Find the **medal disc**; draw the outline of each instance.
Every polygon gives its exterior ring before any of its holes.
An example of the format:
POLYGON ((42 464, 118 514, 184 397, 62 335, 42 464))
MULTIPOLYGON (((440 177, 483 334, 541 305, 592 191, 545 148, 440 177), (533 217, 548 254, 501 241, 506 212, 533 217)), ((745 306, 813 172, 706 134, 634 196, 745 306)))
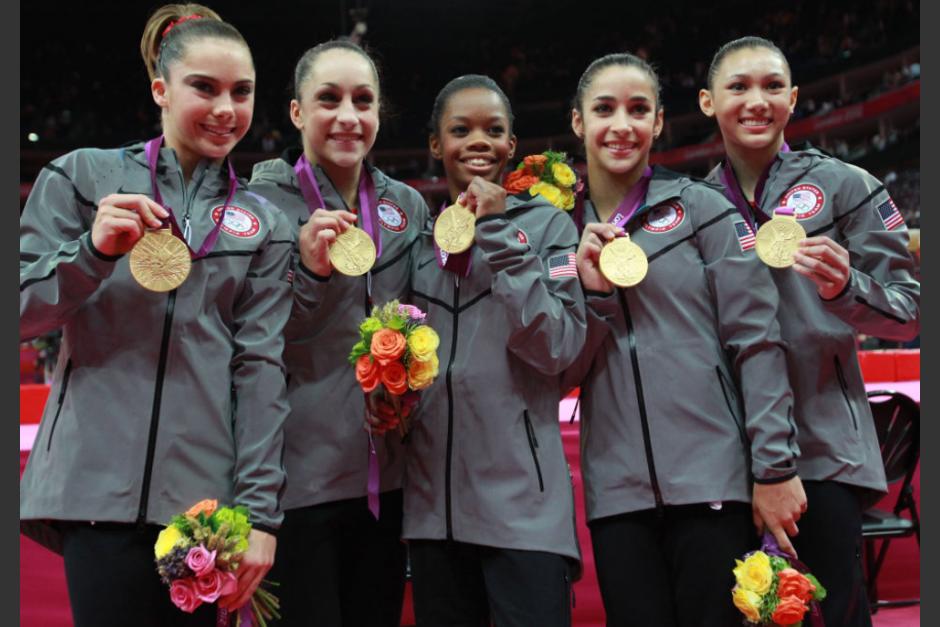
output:
POLYGON ((185 281, 191 269, 191 257, 187 245, 173 234, 168 228, 145 231, 143 236, 135 245, 129 254, 129 265, 132 276, 143 288, 156 292, 166 292, 175 289, 185 281))
POLYGON ((472 246, 475 236, 475 215, 467 208, 457 203, 444 209, 437 218, 434 225, 434 239, 440 249, 450 254, 456 254, 464 252, 472 246))
POLYGON ((640 283, 647 274, 648 266, 648 260, 644 251, 627 237, 618 237, 604 246, 601 251, 599 261, 600 271, 610 282, 619 287, 631 287, 640 283))
POLYGON ((329 248, 329 259, 334 268, 341 273, 348 276, 359 276, 369 271, 375 263, 376 257, 376 250, 375 245, 370 236, 363 230, 357 227, 350 226, 345 232, 337 236, 336 240, 329 248))
POLYGON ((795 218, 777 215, 759 228, 756 237, 756 251, 759 257, 766 265, 777 268, 785 268, 794 264, 793 253, 798 250, 800 241, 806 237, 805 231, 795 218))

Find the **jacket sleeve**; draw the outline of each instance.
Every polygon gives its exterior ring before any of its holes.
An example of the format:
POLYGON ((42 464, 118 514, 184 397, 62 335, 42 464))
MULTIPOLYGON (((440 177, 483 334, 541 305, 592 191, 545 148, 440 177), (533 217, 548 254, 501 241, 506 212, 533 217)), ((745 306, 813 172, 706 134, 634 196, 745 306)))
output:
POLYGON ((291 289, 288 276, 291 266, 292 239, 290 226, 281 211, 275 211, 274 227, 269 238, 259 253, 253 256, 245 282, 235 304, 234 319, 234 352, 231 365, 235 408, 233 429, 236 447, 235 487, 234 491, 236 503, 250 508, 252 524, 268 532, 278 528, 283 517, 278 501, 286 478, 282 463, 283 435, 282 428, 289 411, 286 396, 285 368, 282 359, 284 343, 283 331, 291 309, 291 289))
POLYGON ((909 233, 886 189, 870 174, 853 166, 847 166, 848 170, 841 193, 847 200, 845 213, 836 216, 836 224, 841 237, 840 243, 849 251, 851 268, 849 281, 843 293, 829 301, 822 301, 826 309, 862 333, 890 340, 907 341, 916 337, 920 329, 920 283, 915 279, 913 258, 908 251, 909 233))
POLYGON ((583 347, 578 356, 574 361, 565 371, 562 377, 562 394, 568 394, 576 387, 580 386, 590 371, 594 358, 610 331, 612 320, 621 310, 617 291, 606 293, 585 290, 584 294, 586 309, 586 337, 583 347))
POLYGON ((107 256, 93 247, 90 230, 96 205, 85 196, 93 196, 93 191, 79 189, 78 180, 89 180, 80 153, 70 153, 48 165, 41 171, 33 187, 20 218, 20 340, 28 340, 62 327, 74 312, 85 303, 113 271, 118 257, 107 256))
POLYGON ((570 254, 572 267, 578 239, 575 227, 569 217, 554 209, 549 217, 537 251, 517 239, 517 228, 505 214, 484 217, 477 221, 476 238, 484 259, 492 271, 492 292, 495 299, 502 304, 512 330, 507 349, 541 373, 551 376, 558 375, 577 357, 584 343, 586 328, 583 294, 576 273, 553 277, 549 275, 548 260, 570 254))
POLYGON ((751 470, 755 482, 771 483, 788 479, 796 474, 796 460, 799 450, 796 440, 796 427, 792 415, 793 398, 787 375, 786 355, 777 320, 779 296, 769 270, 752 251, 743 250, 735 231, 735 222, 741 219, 737 211, 716 190, 702 189, 696 193, 690 213, 695 221, 696 237, 717 315, 719 338, 732 366, 745 411, 745 427, 751 447, 751 470))

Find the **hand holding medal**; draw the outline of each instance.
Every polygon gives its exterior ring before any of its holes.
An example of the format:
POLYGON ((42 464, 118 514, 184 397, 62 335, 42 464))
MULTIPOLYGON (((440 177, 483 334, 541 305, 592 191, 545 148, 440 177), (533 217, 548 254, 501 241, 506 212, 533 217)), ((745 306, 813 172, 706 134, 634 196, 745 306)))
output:
POLYGON ((813 281, 821 298, 830 300, 841 294, 850 279, 851 271, 849 251, 825 235, 803 239, 794 255, 795 262, 793 267, 795 271, 813 281))
POLYGON ((435 221, 433 233, 435 242, 440 249, 450 254, 459 254, 469 249, 474 243, 476 216, 468 207, 465 195, 461 194, 455 203, 442 210, 435 221))
POLYGON ((165 209, 149 198, 140 194, 110 194, 99 201, 91 233, 91 240, 96 249, 104 255, 115 256, 127 254, 144 235, 147 228, 160 228, 168 214, 165 209))
POLYGON ((341 234, 354 225, 357 220, 356 214, 343 210, 331 211, 323 209, 316 209, 310 218, 301 228, 299 234, 299 248, 302 262, 304 266, 316 274, 322 276, 327 276, 331 274, 333 267, 330 248, 341 234))
POLYGON ((613 290, 613 285, 602 272, 600 266, 600 255, 606 244, 624 233, 622 228, 606 223, 590 223, 585 226, 576 256, 576 262, 580 279, 585 289, 600 292, 609 292, 613 290))

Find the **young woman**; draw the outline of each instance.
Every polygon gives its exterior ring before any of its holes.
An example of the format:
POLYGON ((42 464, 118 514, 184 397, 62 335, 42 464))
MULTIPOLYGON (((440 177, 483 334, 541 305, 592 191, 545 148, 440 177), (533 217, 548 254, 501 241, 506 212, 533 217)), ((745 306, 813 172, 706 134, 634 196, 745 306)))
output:
POLYGON ((489 624, 490 617, 497 627, 527 625, 545 627, 570 625, 570 584, 581 560, 574 527, 573 494, 558 425, 558 403, 561 397, 558 373, 576 357, 585 337, 583 300, 572 262, 578 236, 568 217, 548 203, 527 193, 509 197, 497 183, 516 146, 508 98, 491 79, 474 74, 453 79, 438 95, 433 106, 429 144, 434 157, 443 161, 452 203, 460 202, 476 214, 473 246, 466 252, 453 255, 440 254, 428 225, 419 239, 412 261, 413 303, 429 313, 427 320, 440 336, 440 376, 424 393, 414 416, 407 445, 404 490, 404 536, 409 542, 417 624, 438 626, 489 624))
POLYGON ((779 324, 788 349, 788 371, 795 398, 794 415, 798 429, 799 471, 805 482, 809 508, 793 543, 803 560, 829 591, 822 607, 826 625, 871 625, 861 566, 861 511, 886 490, 878 443, 857 358, 855 337, 857 332, 895 340, 910 340, 918 334, 920 287, 913 274, 913 262, 907 250, 908 232, 884 186, 867 172, 815 150, 789 151, 783 132, 798 97, 785 56, 771 41, 749 36, 724 45, 714 56, 708 75, 708 88, 700 92, 701 111, 717 120, 725 144, 726 160, 709 174, 709 180, 722 186, 752 230, 773 217, 777 207, 788 207, 808 235, 794 255, 794 267, 770 271, 780 293, 779 324))
POLYGON ((63 326, 63 342, 50 397, 20 486, 22 531, 63 555, 72 610, 77 626, 138 625, 215 625, 216 609, 208 605, 189 616, 173 606, 154 566, 153 546, 161 526, 205 497, 249 507, 254 527, 235 593, 219 600, 229 610, 245 603, 272 563, 281 516, 277 500, 285 477, 280 462, 282 424, 287 412, 282 361, 283 329, 290 311, 290 227, 281 213, 239 183, 226 157, 249 128, 253 111, 255 72, 249 48, 238 31, 204 6, 189 4, 159 8, 147 23, 141 44, 155 102, 161 108, 163 135, 148 142, 113 150, 81 149, 54 160, 39 176, 21 217, 20 334, 24 340, 63 326), (147 290, 131 275, 132 248, 171 222, 185 261, 192 260, 188 279, 167 293, 147 290))
POLYGON ((396 430, 374 439, 381 485, 372 486, 379 509, 373 513, 368 503, 370 436, 363 430, 364 396, 346 357, 359 338, 359 325, 375 305, 408 295, 408 254, 429 214, 421 194, 364 162, 379 129, 381 92, 376 67, 369 55, 354 43, 338 39, 309 49, 295 66, 295 95, 290 104, 291 119, 301 134, 302 149, 256 165, 250 187, 276 204, 298 230, 300 265, 294 277, 294 309, 286 330, 285 360, 288 370, 288 396, 291 412, 286 423, 285 469, 290 478, 282 499, 285 517, 272 579, 278 580, 284 625, 316 625, 397 626, 400 620, 405 578, 405 547, 401 540, 401 437, 396 430), (361 276, 343 276, 330 264, 328 248, 352 224, 370 233, 379 254, 372 269, 361 276))
POLYGON ((785 529, 793 530, 803 502, 790 417, 791 395, 784 376, 784 350, 774 321, 778 299, 766 268, 744 250, 748 244, 736 231, 737 212, 714 188, 664 169, 648 166, 650 147, 664 125, 657 75, 648 63, 630 54, 612 54, 593 61, 580 79, 572 113, 572 128, 586 148, 589 199, 575 209, 574 219, 584 225, 577 261, 588 307, 588 335, 583 355, 565 375, 568 386, 581 385, 581 436, 587 515, 608 625, 706 626, 738 624, 741 618, 731 601, 733 560, 754 547, 754 524, 769 527, 786 547, 785 529), (648 273, 637 285, 616 289, 600 270, 601 247, 626 233, 648 259, 648 273))

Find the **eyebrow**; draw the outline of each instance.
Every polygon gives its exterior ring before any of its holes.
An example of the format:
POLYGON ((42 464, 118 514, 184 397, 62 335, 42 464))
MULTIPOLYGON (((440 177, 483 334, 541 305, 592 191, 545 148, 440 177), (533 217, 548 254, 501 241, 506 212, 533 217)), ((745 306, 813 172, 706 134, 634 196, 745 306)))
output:
MULTIPOLYGON (((737 73, 729 76, 728 79, 729 80, 740 78, 750 78, 751 74, 741 73, 737 73)), ((764 76, 779 77, 783 77, 787 76, 783 73, 774 71, 764 76)))
MULTIPOLYGON (((594 98, 593 101, 617 100, 614 96, 608 95, 601 95, 594 98)), ((633 100, 648 101, 651 99, 643 94, 630 96, 629 100, 633 100)))
MULTIPOLYGON (((189 74, 184 77, 184 80, 204 80, 214 82, 216 83, 221 82, 217 77, 196 73, 192 73, 194 74, 189 74)), ((252 79, 244 78, 246 79, 240 79, 235 81, 236 84, 251 84, 253 85, 255 81, 252 79)))
MULTIPOLYGON (((487 119, 487 122, 502 122, 506 119, 505 116, 499 115, 495 115, 487 119)), ((450 119, 452 121, 456 121, 465 122, 470 120, 470 116, 451 116, 450 119)))
MULTIPOLYGON (((368 89, 373 90, 375 89, 371 84, 365 83, 367 84, 360 84, 353 87, 355 89, 368 89)), ((340 88, 342 87, 340 85, 332 82, 326 82, 321 84, 321 87, 340 88)))

